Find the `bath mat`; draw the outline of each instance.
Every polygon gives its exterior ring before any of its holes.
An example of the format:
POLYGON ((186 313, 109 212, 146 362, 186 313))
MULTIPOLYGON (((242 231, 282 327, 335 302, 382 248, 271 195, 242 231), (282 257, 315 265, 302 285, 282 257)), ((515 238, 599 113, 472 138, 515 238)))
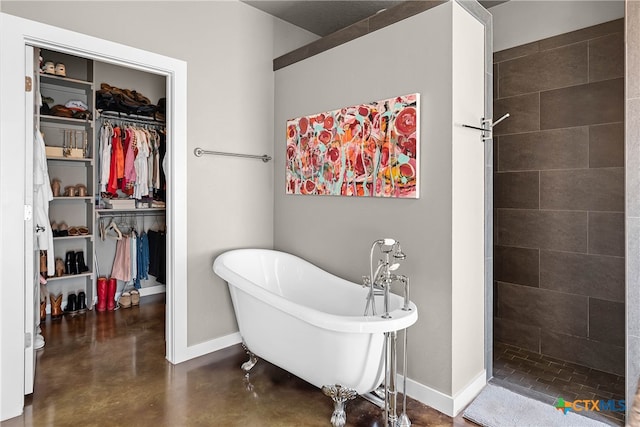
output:
POLYGON ((463 417, 484 427, 523 427, 527 426, 534 427, 548 426, 553 427, 601 427, 610 425, 569 411, 566 415, 561 410, 557 410, 554 406, 523 396, 501 387, 489 383, 463 413, 463 417))

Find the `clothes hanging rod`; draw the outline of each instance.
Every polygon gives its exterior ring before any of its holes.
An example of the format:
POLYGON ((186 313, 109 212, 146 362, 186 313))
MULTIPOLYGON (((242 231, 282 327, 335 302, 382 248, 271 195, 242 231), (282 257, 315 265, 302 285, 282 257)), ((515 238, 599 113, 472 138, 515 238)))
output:
POLYGON ((167 125, 164 121, 160 121, 150 117, 142 116, 133 114, 129 114, 111 111, 98 111, 98 119, 103 120, 119 120, 143 124, 154 125, 163 127, 167 125))
POLYGON ((255 155, 238 153, 234 153, 214 151, 205 150, 199 147, 194 150, 195 156, 200 157, 204 154, 224 156, 237 157, 248 158, 259 159, 266 163, 273 158, 265 154, 263 155, 255 155))

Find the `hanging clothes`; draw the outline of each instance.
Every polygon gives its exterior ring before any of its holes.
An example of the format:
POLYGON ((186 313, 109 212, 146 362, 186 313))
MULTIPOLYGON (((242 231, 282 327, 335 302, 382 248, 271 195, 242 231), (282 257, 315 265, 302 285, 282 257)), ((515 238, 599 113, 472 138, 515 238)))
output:
POLYGON ((116 194, 118 186, 117 184, 118 176, 118 164, 122 158, 122 172, 124 175, 124 158, 121 140, 120 137, 122 128, 116 127, 113 130, 113 135, 111 141, 111 156, 109 178, 107 186, 107 192, 114 194, 116 194))
POLYGON ((127 282, 131 280, 131 262, 130 239, 128 236, 123 236, 122 239, 118 240, 116 246, 116 251, 111 274, 111 277, 127 282))
MULTIPOLYGON (((165 201, 166 173, 166 138, 164 128, 151 130, 133 125, 124 125, 113 126, 106 119, 100 131, 100 192, 108 193, 113 197, 124 194, 139 200, 149 197, 159 201, 165 201)), ((127 121, 123 118, 118 120, 127 121)))
POLYGON ((137 235, 134 231, 130 237, 130 247, 131 269, 131 280, 135 282, 137 275, 137 235))
POLYGON ((156 277, 157 282, 162 283, 166 283, 166 234, 163 232, 148 230, 149 250, 149 274, 150 274, 156 277))
POLYGON ((51 189, 46 156, 45 142, 40 131, 36 129, 34 137, 34 168, 33 172, 34 198, 34 221, 37 239, 38 249, 47 251, 47 273, 52 276, 54 273, 55 258, 53 240, 53 234, 49 220, 49 202, 53 200, 53 193, 51 189))
POLYGON ((134 185, 135 181, 137 180, 137 176, 135 168, 135 161, 136 153, 135 155, 136 143, 135 133, 132 129, 128 128, 126 131, 125 146, 125 155, 124 178, 124 185, 127 191, 131 189, 134 185))
POLYGON ((149 249, 148 238, 146 232, 141 233, 137 240, 138 251, 137 258, 137 274, 135 282, 135 288, 140 290, 140 280, 148 280, 149 258, 149 249))
POLYGON ((138 152, 134 164, 135 164, 137 179, 134 188, 133 198, 138 199, 148 196, 149 192, 148 181, 148 158, 150 154, 150 151, 147 137, 144 131, 140 130, 135 130, 138 152))
POLYGON ((106 121, 101 128, 99 140, 100 140, 100 192, 106 192, 110 174, 111 156, 112 147, 111 146, 111 139, 113 135, 113 127, 106 121))
POLYGON ((162 131, 158 133, 159 139, 159 160, 161 168, 160 171, 159 183, 159 187, 155 195, 156 200, 166 201, 166 172, 167 166, 165 161, 166 159, 166 138, 165 133, 162 131))

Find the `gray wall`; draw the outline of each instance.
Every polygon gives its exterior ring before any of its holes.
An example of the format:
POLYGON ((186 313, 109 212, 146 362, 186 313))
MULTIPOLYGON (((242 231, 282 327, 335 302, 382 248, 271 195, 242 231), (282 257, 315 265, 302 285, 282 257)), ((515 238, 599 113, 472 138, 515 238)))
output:
POLYGON ((494 335, 497 340, 608 372, 624 375, 624 100, 624 48, 623 19, 606 23, 499 52, 494 55, 494 105, 497 117, 508 111, 513 116, 497 129, 495 140, 495 249, 496 311, 494 335))
MULTIPOLYGON (((2 1, 2 12, 80 32, 186 61, 188 65, 188 141, 175 141, 188 146, 188 154, 197 146, 214 150, 253 153, 271 153, 273 129, 273 80, 272 61, 274 57, 316 38, 307 32, 277 19, 245 4, 236 1, 190 2, 45 2, 2 1)), ((175 295, 187 299, 189 310, 187 341, 190 346, 236 332, 237 327, 226 283, 213 274, 211 267, 214 257, 226 249, 240 247, 271 247, 273 243, 273 170, 271 165, 239 159, 209 157, 197 158, 190 154, 187 159, 188 211, 187 295, 175 295)))
POLYGON ((626 275, 627 308, 626 317, 626 383, 627 421, 631 410, 631 406, 640 376, 640 199, 638 195, 640 191, 640 2, 634 1, 626 1, 626 12, 625 16, 626 30, 626 118, 625 122, 626 190, 626 252, 627 256, 626 275))
MULTIPOLYGON (((408 257, 399 270, 412 278, 412 299, 418 304, 420 320, 411 329, 411 345, 409 353, 409 377, 446 394, 452 395, 452 296, 452 87, 452 3, 447 3, 277 71, 276 76, 275 132, 274 245, 276 249, 294 253, 337 275, 356 282, 368 271, 369 247, 376 238, 397 237, 408 257), (419 200, 409 200, 285 195, 284 186, 285 123, 287 119, 412 92, 421 92, 421 179, 421 194, 419 200), (424 40, 438 40, 428 44, 424 40)), ((481 346, 466 359, 476 364, 476 373, 483 370, 483 350, 481 346)), ((473 133, 479 151, 480 193, 483 180, 483 157, 479 134, 473 133)), ((477 324, 481 337, 483 320, 481 316, 477 324)), ((477 118, 482 116, 483 106, 481 102, 477 118)), ((484 216, 481 199, 479 216, 484 216)), ((476 302, 482 307, 481 295, 476 302)), ((482 274, 479 287, 482 292, 482 274)))
POLYGON ((494 23, 494 51, 500 51, 532 42, 573 31, 597 24, 624 17, 624 0, 511 0, 490 9, 494 23))

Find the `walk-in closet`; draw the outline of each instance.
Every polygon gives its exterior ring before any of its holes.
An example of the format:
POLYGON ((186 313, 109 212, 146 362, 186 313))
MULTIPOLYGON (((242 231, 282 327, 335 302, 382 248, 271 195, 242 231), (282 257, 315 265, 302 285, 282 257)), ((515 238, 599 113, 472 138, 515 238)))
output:
POLYGON ((36 213, 40 282, 37 312, 43 341, 41 345, 46 345, 48 326, 51 322, 76 322, 87 316, 100 316, 116 310, 135 309, 145 296, 164 293, 168 284, 166 271, 167 259, 167 147, 171 142, 166 130, 166 80, 164 76, 45 49, 34 49, 34 192, 42 210, 36 213))

